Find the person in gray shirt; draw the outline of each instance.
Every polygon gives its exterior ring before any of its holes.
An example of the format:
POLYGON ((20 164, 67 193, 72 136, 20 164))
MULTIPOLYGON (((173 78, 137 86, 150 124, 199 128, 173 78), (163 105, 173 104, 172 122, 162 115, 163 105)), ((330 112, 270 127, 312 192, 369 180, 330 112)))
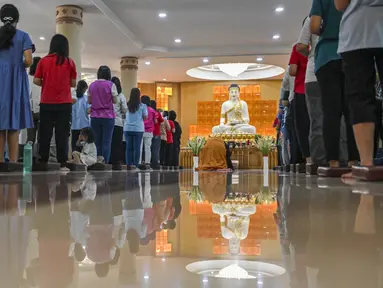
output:
MULTIPOLYGON (((376 66, 382 83, 383 78, 383 0, 334 0, 336 8, 340 11, 344 11, 340 26, 338 53, 341 55, 346 79, 346 96, 349 102, 352 123, 362 166, 370 167, 373 166, 374 147, 374 133, 376 120, 376 94, 375 90, 376 72, 376 66)), ((358 175, 361 170, 354 167, 352 176, 358 175)), ((377 173, 383 181, 383 168, 381 173, 377 173)))

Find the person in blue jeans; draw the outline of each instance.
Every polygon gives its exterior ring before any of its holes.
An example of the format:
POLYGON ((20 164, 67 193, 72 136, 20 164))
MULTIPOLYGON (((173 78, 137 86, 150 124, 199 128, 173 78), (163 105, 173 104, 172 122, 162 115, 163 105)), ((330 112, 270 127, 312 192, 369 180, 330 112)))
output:
MULTIPOLYGON (((116 85, 111 80, 111 70, 106 66, 101 66, 98 71, 97 76, 98 79, 89 86, 88 95, 88 103, 91 104, 91 126, 96 135, 96 143, 98 156, 102 156, 106 164, 109 160, 111 152, 112 137, 115 123, 115 117, 116 117, 113 104, 117 103, 119 94, 116 85)), ((100 158, 97 162, 101 162, 100 158)))
POLYGON ((126 141, 126 158, 127 168, 133 170, 138 170, 139 158, 140 158, 141 144, 143 138, 143 134, 145 130, 144 123, 148 116, 147 106, 141 102, 141 94, 139 88, 133 88, 131 91, 129 100, 127 104, 128 108, 124 125, 124 133, 126 141))

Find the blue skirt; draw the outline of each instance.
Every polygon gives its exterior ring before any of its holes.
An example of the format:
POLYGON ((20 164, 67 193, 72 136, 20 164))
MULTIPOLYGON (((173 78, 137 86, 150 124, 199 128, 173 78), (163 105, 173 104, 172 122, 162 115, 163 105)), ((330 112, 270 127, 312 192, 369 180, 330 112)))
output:
POLYGON ((0 130, 21 130, 27 128, 33 128, 34 124, 33 123, 31 107, 30 108, 29 85, 28 76, 23 65, 18 65, 0 64, 0 130))

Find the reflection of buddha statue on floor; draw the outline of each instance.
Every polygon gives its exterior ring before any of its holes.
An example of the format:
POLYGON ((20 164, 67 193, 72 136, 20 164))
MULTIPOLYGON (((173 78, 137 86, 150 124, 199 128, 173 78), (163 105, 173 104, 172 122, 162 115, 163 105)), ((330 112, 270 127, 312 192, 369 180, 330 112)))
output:
POLYGON ((232 84, 229 88, 229 97, 230 99, 222 104, 221 111, 220 125, 213 127, 213 134, 255 134, 256 132, 256 127, 249 125, 250 120, 249 115, 247 103, 244 101, 240 100, 240 87, 236 84, 232 84))

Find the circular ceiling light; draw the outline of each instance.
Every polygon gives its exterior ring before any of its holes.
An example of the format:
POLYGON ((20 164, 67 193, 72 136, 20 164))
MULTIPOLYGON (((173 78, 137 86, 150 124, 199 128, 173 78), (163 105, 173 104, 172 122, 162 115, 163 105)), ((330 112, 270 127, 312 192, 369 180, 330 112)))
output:
POLYGON ((157 15, 161 18, 166 18, 167 16, 167 14, 163 12, 161 13, 160 13, 157 15))
POLYGON ((177 38, 174 40, 176 43, 181 43, 182 42, 181 39, 177 38))
POLYGON ((284 11, 284 7, 280 6, 278 6, 275 10, 275 12, 279 13, 284 11))
POLYGON ((42 36, 38 38, 43 41, 46 39, 44 38, 46 37, 42 36))
POLYGON ((186 270, 204 277, 203 279, 212 278, 235 279, 239 280, 242 279, 255 280, 261 283, 265 279, 280 276, 286 273, 286 271, 283 267, 273 264, 262 262, 253 261, 235 260, 210 260, 206 261, 201 261, 192 263, 186 266, 186 270))
POLYGON ((264 60, 263 59, 262 57, 258 57, 257 56, 256 61, 260 62, 264 60))
POLYGON ((209 59, 208 58, 204 58, 203 61, 204 63, 208 63, 209 61, 209 59))
POLYGON ((257 63, 223 63, 221 64, 215 64, 202 66, 190 69, 186 72, 188 76, 199 79, 210 80, 220 80, 224 81, 235 80, 247 80, 264 79, 274 77, 284 73, 285 70, 282 68, 277 66, 257 63))
POLYGON ((163 78, 163 81, 167 81, 167 79, 165 78, 163 78))
POLYGON ((145 64, 146 65, 151 65, 151 62, 150 61, 146 61, 145 64))
POLYGON ((275 34, 274 36, 273 34, 273 39, 275 40, 280 39, 280 35, 279 34, 275 34))

